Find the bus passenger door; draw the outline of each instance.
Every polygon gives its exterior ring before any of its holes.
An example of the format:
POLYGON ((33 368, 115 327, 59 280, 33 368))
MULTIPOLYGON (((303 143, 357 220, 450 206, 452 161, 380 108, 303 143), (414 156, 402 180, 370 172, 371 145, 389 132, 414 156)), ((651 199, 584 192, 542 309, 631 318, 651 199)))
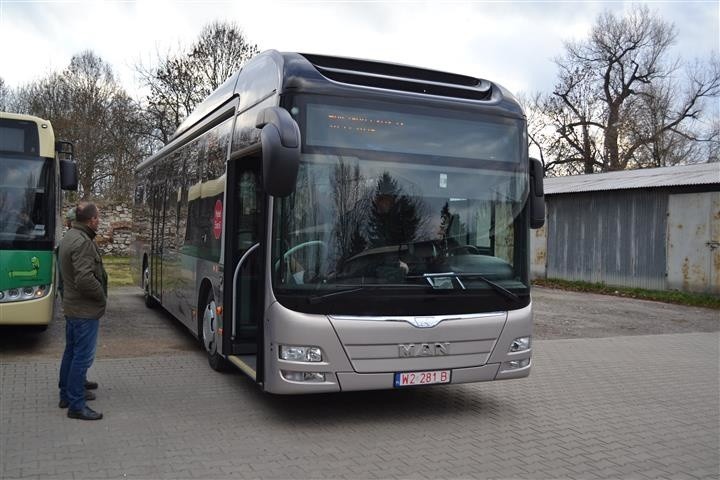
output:
POLYGON ((252 366, 257 367, 258 346, 261 341, 262 305, 264 292, 263 271, 263 260, 265 250, 262 239, 265 231, 265 202, 261 187, 261 161, 259 156, 253 155, 229 162, 227 172, 227 192, 225 248, 225 297, 224 346, 225 354, 249 356, 255 360, 252 366))

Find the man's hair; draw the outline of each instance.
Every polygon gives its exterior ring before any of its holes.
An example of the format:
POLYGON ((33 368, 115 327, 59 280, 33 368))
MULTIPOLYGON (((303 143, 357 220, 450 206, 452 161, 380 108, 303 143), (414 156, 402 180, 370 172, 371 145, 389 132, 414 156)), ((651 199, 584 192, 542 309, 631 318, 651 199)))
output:
POLYGON ((81 202, 76 208, 76 221, 86 223, 98 215, 98 210, 95 204, 90 202, 81 202))

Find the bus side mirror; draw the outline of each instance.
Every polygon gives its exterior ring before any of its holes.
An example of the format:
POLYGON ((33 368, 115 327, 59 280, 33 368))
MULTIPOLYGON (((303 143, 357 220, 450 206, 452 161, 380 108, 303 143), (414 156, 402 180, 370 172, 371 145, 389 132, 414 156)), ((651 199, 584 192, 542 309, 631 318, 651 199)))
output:
POLYGON ((263 185, 266 192, 271 195, 278 197, 288 197, 295 189, 300 161, 301 147, 299 126, 285 109, 278 107, 270 107, 261 111, 258 115, 256 127, 261 129, 261 139, 263 166, 263 185))
POLYGON ((529 199, 530 221, 530 227, 533 229, 541 228, 545 222, 545 204, 543 182, 543 167, 541 162, 537 159, 531 157, 530 162, 530 184, 529 199))
POLYGON ((71 160, 60 160, 60 181, 62 190, 68 190, 77 191, 78 187, 78 179, 77 166, 75 162, 71 160))

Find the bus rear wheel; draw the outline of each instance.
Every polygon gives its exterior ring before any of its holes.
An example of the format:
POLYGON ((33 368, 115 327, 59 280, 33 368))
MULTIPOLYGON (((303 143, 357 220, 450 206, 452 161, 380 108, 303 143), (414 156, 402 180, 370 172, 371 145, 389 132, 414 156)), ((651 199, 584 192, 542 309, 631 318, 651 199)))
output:
POLYGON ((144 300, 146 307, 150 308, 154 308, 156 305, 156 300, 152 296, 150 290, 150 268, 146 265, 143 271, 143 279, 144 300))
POLYGON ((217 306, 212 292, 210 291, 206 296, 204 309, 200 312, 202 316, 200 320, 199 336, 203 347, 207 354, 210 367, 214 370, 219 371, 226 371, 228 364, 218 351, 218 346, 219 336, 217 330, 218 326, 217 306))

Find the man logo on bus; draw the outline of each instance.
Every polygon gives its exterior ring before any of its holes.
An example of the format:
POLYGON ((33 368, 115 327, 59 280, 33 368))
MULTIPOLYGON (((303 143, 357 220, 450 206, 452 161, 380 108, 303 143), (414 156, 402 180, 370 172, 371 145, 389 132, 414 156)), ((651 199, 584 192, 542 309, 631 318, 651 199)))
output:
POLYGON ((450 345, 449 341, 444 343, 438 343, 430 344, 432 343, 410 344, 399 344, 399 357, 413 357, 436 356, 443 356, 449 354, 450 345))

